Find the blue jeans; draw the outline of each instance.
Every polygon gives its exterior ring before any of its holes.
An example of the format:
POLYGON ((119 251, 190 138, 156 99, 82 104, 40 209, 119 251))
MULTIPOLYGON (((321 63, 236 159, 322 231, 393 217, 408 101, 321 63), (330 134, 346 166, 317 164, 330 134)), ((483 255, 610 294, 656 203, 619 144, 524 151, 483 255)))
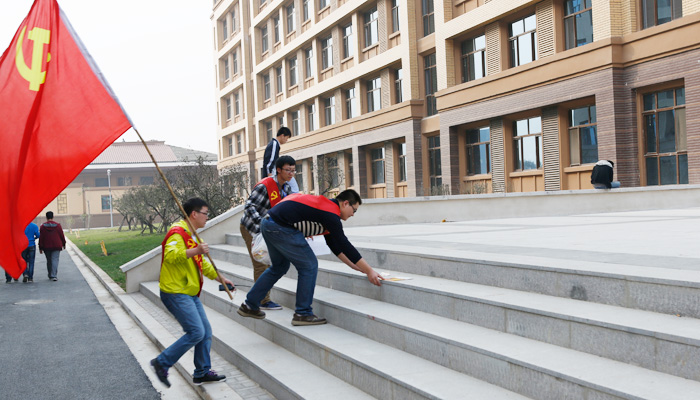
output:
POLYGON ((290 263, 294 264, 298 273, 295 310, 298 315, 313 315, 312 305, 318 269, 318 262, 316 256, 311 249, 300 231, 279 225, 270 218, 264 218, 261 224, 261 231, 267 245, 271 261, 271 265, 257 280, 247 295, 246 302, 251 309, 259 309, 261 301, 278 280, 289 270, 290 263))
POLYGON ((47 270, 49 279, 57 277, 57 271, 60 253, 61 250, 43 250, 47 260, 47 270))
POLYGON ((212 330, 204 309, 198 297, 184 294, 171 294, 160 291, 160 296, 163 303, 180 324, 186 333, 161 353, 157 358, 159 364, 165 368, 170 368, 181 358, 184 353, 194 346, 194 360, 195 370, 193 376, 197 378, 203 377, 211 368, 210 350, 212 339, 212 330))
POLYGON ((36 246, 29 246, 23 251, 22 256, 26 262, 27 266, 24 272, 24 276, 28 277, 29 279, 33 279, 34 268, 35 260, 36 246))

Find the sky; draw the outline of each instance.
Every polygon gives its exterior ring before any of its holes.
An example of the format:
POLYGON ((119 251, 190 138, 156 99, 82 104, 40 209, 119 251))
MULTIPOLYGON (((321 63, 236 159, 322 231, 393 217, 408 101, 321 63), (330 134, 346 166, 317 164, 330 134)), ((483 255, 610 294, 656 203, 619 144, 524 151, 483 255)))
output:
MULTIPOLYGON (((214 2, 203 0, 123 0, 107 2, 91 0, 58 0, 59 5, 104 75, 140 134, 146 140, 161 140, 170 145, 217 153, 215 83, 212 12, 214 2)), ((2 0, 0 4, 0 51, 5 52, 17 30, 32 6, 34 0, 2 0)), ((132 129, 117 140, 135 141, 139 139, 132 129)))

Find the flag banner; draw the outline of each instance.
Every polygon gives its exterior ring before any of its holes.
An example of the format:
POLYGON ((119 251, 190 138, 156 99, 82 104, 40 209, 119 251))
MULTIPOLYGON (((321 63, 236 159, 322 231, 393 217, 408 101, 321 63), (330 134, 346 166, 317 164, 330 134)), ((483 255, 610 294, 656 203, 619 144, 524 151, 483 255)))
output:
MULTIPOLYGON (((81 171, 105 149, 132 126, 131 122, 62 12, 56 0, 36 0, 0 60, 0 207, 7 215, 0 227, 0 234, 7 242, 0 248, 0 266, 16 279, 26 267, 20 253, 29 245, 24 232, 26 226, 79 175, 81 171)), ((69 210, 51 210, 59 216, 69 210)))

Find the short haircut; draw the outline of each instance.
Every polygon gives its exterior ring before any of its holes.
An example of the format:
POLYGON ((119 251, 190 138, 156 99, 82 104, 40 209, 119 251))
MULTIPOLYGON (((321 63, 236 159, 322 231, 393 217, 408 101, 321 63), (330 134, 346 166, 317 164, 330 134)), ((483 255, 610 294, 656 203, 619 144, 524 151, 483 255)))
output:
POLYGON ((336 200, 339 202, 348 200, 351 206, 357 204, 361 205, 362 204, 362 200, 360 196, 356 191, 351 189, 348 189, 341 192, 336 196, 336 200))
POLYGON ((282 126, 277 132, 276 136, 278 137, 283 135, 289 137, 293 136, 292 135, 291 130, 287 127, 282 126))
POLYGON ((288 165, 295 166, 296 164, 295 160, 290 156, 286 155, 279 157, 276 162, 275 165, 276 168, 282 168, 286 165, 288 165))
POLYGON ((209 205, 203 199, 199 198, 192 198, 183 203, 183 208, 188 218, 193 211, 200 211, 204 207, 209 208, 209 205))
POLYGON ((47 213, 46 211, 46 217, 48 220, 52 220, 54 217, 54 213, 52 211, 48 211, 47 213))
POLYGON ((612 165, 610 166, 614 167, 614 162, 611 160, 606 160, 612 165))

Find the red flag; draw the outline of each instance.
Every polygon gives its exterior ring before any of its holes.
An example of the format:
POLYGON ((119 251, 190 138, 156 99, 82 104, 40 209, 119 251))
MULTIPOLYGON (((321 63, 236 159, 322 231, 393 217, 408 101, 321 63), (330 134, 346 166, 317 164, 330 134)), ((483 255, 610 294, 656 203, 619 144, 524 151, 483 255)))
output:
POLYGON ((10 45, 0 59, 0 208, 6 215, 0 227, 0 235, 6 241, 0 248, 0 265, 15 278, 19 277, 25 265, 19 254, 28 246, 24 230, 27 224, 77 176, 86 166, 130 127, 131 123, 55 0, 36 0, 26 18, 21 24, 10 45))

